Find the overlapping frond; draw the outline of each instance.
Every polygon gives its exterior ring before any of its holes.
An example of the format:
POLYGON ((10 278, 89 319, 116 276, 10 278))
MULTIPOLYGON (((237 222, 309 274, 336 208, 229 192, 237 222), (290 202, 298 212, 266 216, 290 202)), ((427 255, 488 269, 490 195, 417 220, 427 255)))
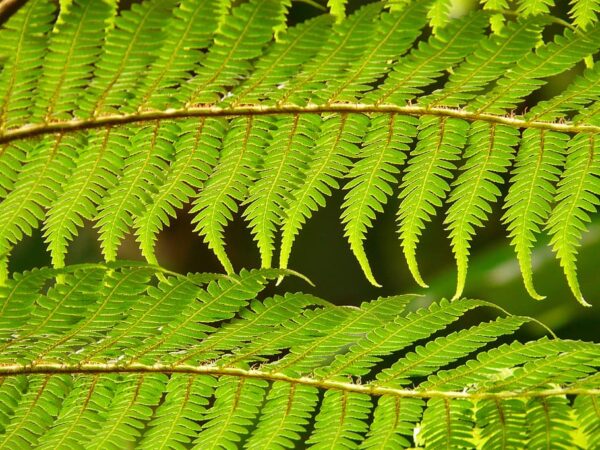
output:
POLYGON ((504 27, 487 32, 491 17, 508 6, 503 1, 485 2, 483 10, 449 14, 448 2, 393 1, 369 3, 354 11, 343 1, 328 2, 335 17, 324 14, 287 28, 289 1, 147 0, 120 11, 112 1, 72 0, 56 12, 48 2, 30 1, 7 21, 0 33, 0 264, 2 279, 12 247, 41 227, 55 268, 64 266, 69 244, 88 221, 94 222, 106 260, 114 260, 124 236, 133 232, 147 261, 157 263, 154 247, 160 232, 189 203, 197 231, 230 274, 236 271, 227 254, 224 231, 236 214, 244 218, 257 242, 263 267, 293 265, 292 247, 303 226, 336 190, 344 190, 341 221, 348 242, 369 282, 378 285, 364 247, 366 236, 392 195, 399 197, 398 224, 401 246, 416 282, 425 286, 417 264, 418 243, 432 217, 443 214, 458 267, 457 298, 465 286, 471 242, 497 202, 506 210, 504 220, 530 295, 541 298, 533 283, 530 255, 540 233, 547 233, 577 300, 586 304, 577 280, 576 259, 578 247, 599 200, 597 135, 600 130, 600 65, 592 66, 600 46, 600 28, 594 21, 594 2, 575 1, 577 27, 557 31, 558 23, 546 14, 552 2, 520 1, 521 14, 506 14, 504 27), (530 104, 550 78, 577 71, 584 60, 589 67, 554 97, 530 104), (508 172, 507 196, 500 187, 508 172), (435 16, 434 33, 426 26, 435 16))
POLYGON ((600 349, 597 344, 546 338, 526 343, 494 344, 507 338, 530 319, 505 315, 465 328, 459 319, 466 310, 495 307, 489 303, 473 300, 442 301, 416 311, 412 306, 413 296, 383 297, 355 308, 340 307, 301 293, 258 299, 267 282, 286 272, 267 268, 224 276, 205 274, 179 275, 137 262, 37 270, 12 276, 0 293, 0 448, 68 448, 84 444, 86 448, 205 448, 209 447, 242 448, 380 448, 542 448, 550 438, 553 448, 594 448, 600 437, 597 407, 600 397, 600 349))

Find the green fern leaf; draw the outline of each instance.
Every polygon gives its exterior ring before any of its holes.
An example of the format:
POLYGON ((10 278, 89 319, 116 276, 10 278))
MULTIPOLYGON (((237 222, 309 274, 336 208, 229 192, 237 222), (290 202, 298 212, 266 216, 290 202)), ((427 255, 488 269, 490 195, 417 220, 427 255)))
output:
POLYGON ((194 441, 195 448, 205 448, 209 446, 226 447, 234 447, 250 432, 250 428, 258 415, 261 406, 264 400, 265 391, 269 384, 265 380, 248 379, 232 377, 223 377, 215 391, 215 403, 207 412, 206 416, 207 420, 198 436, 194 441), (236 429, 235 434, 230 431, 236 429))
POLYGON ((272 142, 267 150, 257 182, 251 187, 247 201, 248 205, 244 213, 249 223, 260 252, 262 267, 270 268, 275 247, 274 242, 276 226, 280 224, 283 217, 283 211, 287 210, 293 202, 291 194, 302 182, 301 175, 307 162, 308 150, 316 138, 320 118, 316 116, 305 115, 303 116, 295 115, 288 118, 280 119, 276 124, 276 129, 273 133, 272 142))
POLYGON ((585 436, 589 447, 593 447, 598 445, 600 437, 599 430, 600 432, 600 421, 597 414, 598 404, 598 399, 594 397, 588 398, 582 397, 578 397, 575 402, 574 405, 577 412, 577 420, 581 423, 585 424, 583 430, 585 436))
POLYGON ((6 144, 0 147, 0 172, 3 175, 0 179, 0 199, 4 199, 14 188, 14 183, 20 172, 22 160, 25 160, 26 156, 29 151, 30 144, 23 142, 24 143, 10 144, 6 144))
POLYGON ((270 121, 250 118, 237 120, 232 123, 224 138, 223 147, 219 161, 204 188, 195 200, 191 213, 195 214, 193 222, 197 224, 196 231, 205 236, 206 241, 228 273, 233 272, 233 268, 224 250, 223 228, 232 218, 232 213, 237 211, 237 203, 245 199, 248 188, 256 177, 255 168, 258 160, 262 159, 262 148, 268 138, 268 131, 271 125, 270 121))
POLYGON ((91 133, 87 142, 79 148, 80 152, 75 160, 75 164, 78 169, 69 180, 62 184, 60 193, 49 209, 45 223, 45 235, 54 267, 63 267, 69 241, 77 234, 76 227, 83 227, 83 220, 91 220, 97 213, 97 208, 108 189, 116 185, 117 181, 116 177, 121 171, 128 147, 127 136, 123 136, 118 130, 110 128, 91 133))
POLYGON ((346 5, 349 0, 328 0, 327 5, 330 9, 330 13, 335 17, 337 22, 342 22, 346 15, 346 5))
POLYGON ((349 158, 356 155, 357 151, 356 145, 361 139, 365 131, 368 119, 363 115, 352 114, 327 118, 321 125, 320 136, 316 142, 312 157, 308 164, 304 182, 292 193, 293 201, 284 213, 285 220, 282 227, 282 238, 280 258, 279 264, 281 268, 287 268, 291 251, 295 238, 306 221, 319 208, 325 205, 326 197, 332 194, 332 190, 339 187, 337 180, 346 174, 351 163, 349 158))
POLYGON ((149 424, 150 428, 139 443, 139 447, 143 449, 153 449, 163 447, 167 445, 176 446, 188 445, 200 430, 200 426, 195 422, 206 414, 208 400, 212 395, 215 383, 213 377, 177 374, 173 374, 167 383, 165 401, 159 405, 153 418, 149 424))
POLYGON ((427 16, 434 31, 434 33, 441 27, 445 26, 449 22, 452 5, 452 2, 449 0, 434 0, 428 12, 427 16))
POLYGON ((165 389, 166 376, 158 374, 147 374, 140 377, 127 375, 117 380, 112 400, 108 407, 109 411, 103 421, 90 448, 97 450, 109 448, 121 448, 141 434, 141 428, 153 414, 153 409, 160 403, 161 391, 165 389))
POLYGON ((47 50, 47 34, 50 30, 54 12, 54 4, 42 0, 30 1, 8 21, 0 36, 0 55, 6 55, 8 60, 5 64, 6 69, 0 72, 0 132, 13 126, 24 124, 31 115, 30 98, 36 86, 37 77, 41 76, 43 58, 47 50))
POLYGON ((0 439, 0 445, 7 448, 24 448, 37 446, 40 441, 40 435, 44 434, 50 427, 58 411, 57 404, 62 402, 71 389, 71 381, 68 377, 58 376, 53 377, 49 376, 26 381, 26 388, 21 391, 22 395, 19 402, 10 413, 11 420, 6 422, 3 435, 0 439), (37 433, 30 433, 31 429, 35 429, 37 433))
POLYGON ((472 14, 464 18, 451 22, 449 26, 442 29, 426 43, 413 50, 411 53, 400 59, 382 85, 375 91, 364 98, 377 104, 386 103, 401 104, 413 99, 423 92, 423 87, 432 83, 447 69, 460 61, 474 49, 476 44, 481 37, 481 33, 484 26, 486 17, 480 14, 472 14))
POLYGON ((99 2, 90 0, 75 0, 68 9, 62 9, 50 39, 48 52, 44 61, 44 70, 37 89, 37 99, 34 117, 46 121, 68 117, 71 111, 78 109, 78 101, 83 95, 83 89, 87 84, 95 63, 100 53, 101 44, 104 38, 104 30, 111 27, 114 20, 115 8, 115 2, 108 0, 99 2))
POLYGON ((315 97, 315 93, 327 88, 333 80, 344 80, 352 60, 360 56, 368 50, 368 37, 373 35, 375 31, 375 19, 381 8, 379 3, 365 5, 346 20, 334 26, 326 41, 313 59, 304 64, 303 70, 276 92, 270 96, 280 104, 288 103, 295 104, 305 104, 315 97))
POLYGON ((121 241, 129 228, 133 225, 133 217, 142 214, 144 207, 148 203, 150 194, 154 191, 164 176, 167 166, 167 161, 171 161, 174 151, 172 143, 175 136, 179 131, 177 125, 170 123, 162 123, 158 121, 153 124, 140 127, 130 138, 130 146, 129 153, 125 161, 119 184, 108 191, 98 209, 97 223, 100 233, 100 239, 103 253, 107 261, 114 261, 121 241))
POLYGON ((11 246, 19 241, 25 235, 30 235, 33 229, 37 228, 39 221, 43 220, 45 215, 43 208, 47 207, 55 201, 58 191, 72 170, 74 157, 79 146, 78 136, 64 136, 59 134, 55 137, 50 136, 29 147, 24 165, 15 181, 13 190, 7 195, 0 205, 0 254, 10 251, 11 246))
POLYGON ((325 393, 322 403, 321 411, 316 417, 315 429, 307 442, 313 449, 340 448, 354 448, 362 439, 367 430, 366 422, 371 406, 371 401, 368 395, 357 393, 337 392, 332 390, 325 393), (332 427, 333 422, 336 426, 332 427))
POLYGON ((226 94, 227 90, 241 74, 249 74, 251 66, 248 61, 257 57, 262 53, 262 47, 268 43, 273 35, 273 29, 281 24, 284 19, 282 8, 284 9, 283 3, 273 0, 252 0, 233 9, 231 13, 225 17, 219 28, 213 45, 197 70, 197 74, 193 81, 187 84, 185 90, 186 96, 178 96, 189 105, 200 103, 210 103, 218 100, 226 94))
POLYGON ((475 122, 471 125, 467 146, 464 157, 466 161, 461 173, 455 181, 449 200, 450 204, 445 222, 450 233, 453 251, 457 260, 458 278, 455 299, 461 297, 467 274, 470 241, 475 232, 475 226, 481 226, 491 211, 490 203, 494 202, 501 194, 497 185, 503 181, 499 174, 506 172, 513 156, 513 147, 518 143, 518 135, 514 129, 500 125, 490 124, 482 122, 475 122))
POLYGON ((600 9, 600 3, 596 0, 572 0, 570 3, 572 7, 569 14, 572 18, 575 25, 583 29, 584 29, 598 21, 597 13, 600 9))
POLYGON ((416 136, 416 122, 411 118, 405 118, 392 115, 382 115, 373 118, 364 141, 364 145, 359 154, 359 160, 351 169, 348 175, 351 179, 344 188, 348 190, 343 206, 342 221, 345 225, 345 234, 348 239, 350 246, 368 280, 375 286, 379 286, 373 275, 362 243, 366 238, 367 229, 371 227, 375 218, 375 214, 382 211, 387 199, 393 192, 391 184, 396 184, 395 174, 399 173, 399 168, 404 162, 409 148, 410 138, 416 136))
POLYGON ((174 4, 173 0, 166 1, 148 1, 141 4, 134 4, 130 10, 122 12, 114 21, 114 27, 107 33, 104 52, 97 63, 93 81, 86 90, 86 97, 82 99, 82 108, 85 115, 97 116, 113 112, 123 104, 129 101, 131 94, 138 82, 138 74, 146 68, 153 61, 156 56, 151 50, 163 40, 163 29, 168 15, 174 4))
POLYGON ((505 204, 506 212, 503 218, 509 230, 512 244, 515 248, 526 289, 533 298, 541 299, 545 298, 538 294, 533 286, 531 262, 531 251, 536 239, 535 234, 541 232, 540 228, 545 222, 549 216, 556 184, 564 158, 564 154, 562 149, 566 142, 567 137, 561 133, 532 130, 527 130, 523 135, 520 149, 517 156, 510 187, 505 204), (531 167, 535 168, 532 173, 531 167))
POLYGON ((401 296, 397 297, 385 297, 372 302, 364 302, 359 310, 341 321, 340 325, 331 330, 328 334, 315 339, 306 345, 299 345, 289 354, 268 366, 275 370, 295 376, 301 376, 309 373, 330 358, 331 351, 337 347, 339 352, 355 341, 357 335, 363 335, 369 331, 375 326, 380 326, 387 320, 391 320, 405 309, 410 300, 414 298, 410 296, 401 296))
POLYGON ((489 322, 431 341, 424 347, 417 347, 414 352, 409 353, 395 362, 390 368, 378 373, 376 384, 387 386, 404 385, 409 384, 411 377, 425 376, 452 362, 457 360, 464 351, 475 351, 501 336, 514 332, 524 324, 527 319, 512 316, 498 319, 494 322, 489 322), (457 349, 455 355, 449 349, 457 349))
POLYGON ((596 212, 596 207, 600 202, 598 198, 600 194, 600 158, 596 148, 595 135, 580 134, 569 143, 569 154, 566 161, 565 172, 557 190, 556 199, 557 203, 548 220, 548 226, 552 245, 558 256, 567 277, 568 282, 577 299, 585 306, 590 306, 584 299, 579 287, 576 272, 576 249, 580 241, 585 222, 589 222, 591 217, 587 214, 596 212))
POLYGON ((257 62, 254 70, 246 82, 233 92, 232 97, 223 100, 235 104, 259 103, 263 101, 270 103, 274 91, 284 89, 291 79, 298 74, 304 64, 314 58, 323 44, 322 36, 324 31, 328 33, 331 22, 329 16, 320 16, 297 26, 287 31, 276 44, 271 47, 269 52, 257 62))
MULTIPOLYGON (((416 262, 416 246, 437 208, 450 207, 446 220, 459 271, 456 298, 464 288, 470 245, 500 194, 497 187, 516 147, 516 167, 508 184, 505 218, 529 294, 539 299, 532 282, 531 248, 551 214, 567 140, 577 141, 598 132, 600 69, 594 63, 600 40, 594 3, 584 0, 573 2, 574 26, 546 15, 555 2, 522 0, 518 5, 522 12, 485 11, 506 6, 503 2, 484 2, 482 11, 448 13, 448 2, 393 1, 368 3, 345 17, 344 2, 334 2, 337 24, 329 13, 287 26, 291 1, 259 0, 219 0, 141 1, 128 8, 118 8, 113 0, 60 2, 58 14, 50 3, 31 0, 10 17, 0 31, 0 281, 5 282, 12 248, 41 227, 54 267, 62 267, 68 259, 68 247, 89 220, 98 230, 105 260, 115 260, 124 237, 133 232, 147 261, 157 263, 155 248, 158 234, 190 202, 196 230, 229 273, 234 271, 225 248, 224 231, 240 210, 257 242, 263 266, 268 267, 279 249, 279 266, 288 267, 293 243, 305 224, 334 191, 345 190, 340 224, 367 279, 377 286, 364 247, 367 232, 400 183, 399 227, 403 249, 414 277, 423 284, 416 262), (541 87, 562 74, 569 82, 553 97, 538 101, 541 87), (464 169, 454 184, 450 183, 468 135, 464 169), (385 139, 383 129, 393 121, 394 125, 393 140, 385 139), (282 126, 295 122, 314 121, 310 128, 282 126), (588 67, 581 75, 574 75, 583 59, 588 67), (422 29, 428 20, 435 26, 434 34, 422 29), (414 137, 414 120, 422 125, 414 137)), ((585 201, 574 190, 582 178, 594 180, 596 176, 569 169, 560 183, 557 211, 566 208, 563 196, 574 201, 573 217, 552 220, 546 228, 576 296, 583 297, 577 285, 575 254, 598 195, 594 187, 586 188, 585 201), (569 231, 555 247, 559 227, 569 231)))
POLYGON ((508 25, 500 33, 492 35, 488 38, 480 41, 478 48, 459 66, 450 74, 448 81, 441 90, 419 100, 424 104, 435 106, 462 106, 479 95, 486 86, 503 74, 505 70, 521 58, 529 53, 532 47, 539 38, 540 29, 539 20, 523 20, 508 25))
POLYGON ((506 73, 504 77, 497 81, 497 85, 488 93, 471 102, 471 107, 478 112, 501 113, 514 110, 518 103, 532 92, 545 84, 544 79, 562 72, 590 54, 594 53, 600 46, 600 27, 596 27, 587 33, 578 33, 566 30, 564 34, 556 36, 555 40, 540 47, 534 53, 530 53, 525 57, 518 61, 514 69, 506 73))
POLYGON ((54 276, 53 272, 47 269, 37 269, 32 271, 21 274, 15 274, 6 284, 1 287, 3 301, 0 312, 0 339, 7 340, 13 332, 14 329, 24 324, 34 305, 39 287, 43 281, 50 279, 54 276))
POLYGON ((595 105, 600 98, 600 66, 596 65, 593 69, 589 69, 575 79, 564 92, 550 100, 541 102, 534 107, 527 115, 528 119, 535 120, 541 119, 548 120, 564 119, 570 113, 581 111, 586 112, 584 108, 588 105, 595 105))
POLYGON ((192 120, 182 123, 178 138, 175 142, 175 153, 174 160, 165 178, 163 183, 151 197, 144 209, 135 219, 135 227, 142 254, 150 263, 157 263, 154 250, 157 235, 164 225, 169 225, 169 217, 175 217, 177 211, 194 196, 197 189, 205 182, 216 163, 218 154, 217 149, 222 141, 225 125, 222 120, 202 118, 198 121, 192 120))
POLYGON ((425 22, 423 11, 426 6, 424 2, 416 2, 407 6, 399 13, 382 13, 377 22, 377 26, 374 32, 375 36, 370 45, 357 60, 345 68, 346 76, 342 78, 329 78, 326 87, 318 94, 321 98, 326 99, 330 102, 337 101, 345 102, 356 101, 366 91, 370 89, 372 84, 389 71, 392 65, 404 52, 408 50, 410 45, 418 35, 425 22))
POLYGON ((378 401, 375 409, 373 421, 366 438, 360 446, 361 449, 386 448, 409 448, 411 447, 416 425, 422 416, 423 400, 415 398, 399 398, 381 397, 378 401))
POLYGON ((274 382, 271 387, 260 415, 260 420, 256 429, 246 443, 246 448, 251 449, 274 448, 292 448, 306 430, 318 400, 318 390, 312 387, 300 385, 292 385, 281 382, 274 382))
MULTIPOLYGON (((180 3, 179 7, 173 10, 172 17, 164 13, 166 18, 170 19, 164 28, 164 38, 160 51, 144 77, 139 88, 132 91, 133 98, 130 103, 137 106, 138 110, 146 108, 165 108, 175 104, 176 92, 173 88, 177 86, 186 78, 186 74, 194 68, 204 56, 202 50, 207 49, 211 42, 212 36, 219 24, 219 19, 226 14, 229 2, 225 0, 185 0, 180 3)), ((148 42, 155 46, 155 37, 151 36, 148 42)))
POLYGON ((425 224, 435 213, 435 208, 440 206, 450 188, 445 179, 451 177, 451 171, 456 168, 453 162, 459 159, 461 150, 465 143, 469 123, 460 120, 432 117, 421 120, 419 127, 418 144, 412 153, 407 170, 402 183, 402 190, 400 194, 401 203, 398 213, 399 232, 404 253, 410 270, 416 282, 423 287, 427 286, 420 275, 416 259, 416 247, 425 224))
POLYGON ((555 3, 551 0, 519 0, 518 5, 518 11, 525 17, 529 16, 547 14, 550 8, 555 3))
POLYGON ((513 446, 517 448, 528 445, 527 434, 526 408, 524 400, 518 399, 512 399, 501 403, 490 400, 485 400, 482 402, 481 409, 476 412, 476 425, 482 429, 482 436, 485 440, 487 448, 507 448, 513 446))
POLYGON ((214 446, 254 448, 293 448, 307 443, 316 448, 347 447, 365 448, 462 447, 498 448, 504 446, 570 448, 576 438, 582 445, 595 446, 600 430, 596 410, 599 388, 600 349, 597 344, 546 338, 526 343, 493 344, 518 330, 528 319, 509 315, 463 329, 461 318, 465 311, 494 305, 474 300, 443 301, 415 311, 411 296, 382 298, 362 304, 360 309, 334 306, 309 295, 296 294, 259 301, 256 297, 267 281, 283 274, 281 270, 257 270, 225 278, 207 274, 178 275, 151 265, 128 263, 105 266, 95 264, 40 270, 14 276, 0 292, 0 322, 6 324, 16 303, 23 304, 21 324, 10 334, 2 333, 0 360, 0 446, 8 448, 71 448, 85 443, 91 448, 214 446))

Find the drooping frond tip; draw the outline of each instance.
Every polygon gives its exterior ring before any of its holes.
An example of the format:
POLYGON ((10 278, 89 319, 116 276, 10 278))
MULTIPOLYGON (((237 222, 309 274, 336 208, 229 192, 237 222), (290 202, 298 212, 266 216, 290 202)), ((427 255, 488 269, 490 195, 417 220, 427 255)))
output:
POLYGON ((230 275, 194 274, 183 276, 150 265, 122 263, 108 265, 84 265, 14 274, 0 290, 0 447, 5 448, 69 448, 86 443, 86 448, 239 447, 250 449, 293 448, 307 444, 315 448, 443 448, 501 448, 504 442, 518 448, 537 448, 549 438, 553 448, 570 449, 574 441, 583 448, 594 448, 600 439, 598 411, 600 348, 598 344, 545 338, 525 343, 497 344, 518 330, 528 319, 509 315, 465 327, 459 321, 466 311, 492 306, 477 300, 441 301, 415 311, 412 305, 415 296, 382 297, 354 308, 340 307, 310 295, 295 293, 257 299, 268 281, 282 274, 279 270, 253 270, 230 275))
MULTIPOLYGON (((262 266, 289 267, 294 243, 306 222, 340 189, 344 197, 340 220, 351 249, 369 281, 377 286, 378 268, 371 266, 364 240, 393 195, 399 198, 397 221, 401 247, 416 282, 426 287, 418 265, 418 243, 434 217, 447 209, 444 220, 459 270, 455 298, 459 298, 466 284, 472 240, 485 224, 495 203, 505 210, 503 221, 521 267, 527 291, 535 298, 542 298, 534 286, 531 259, 539 235, 546 232, 574 293, 584 303, 577 278, 577 254, 584 234, 596 211, 600 189, 596 136, 600 129, 600 66, 596 64, 578 76, 568 75, 582 61, 592 62, 600 44, 600 27, 588 19, 585 30, 566 28, 551 41, 543 42, 546 1, 536 9, 530 1, 519 2, 522 14, 506 14, 504 27, 489 35, 489 16, 506 7, 502 2, 484 4, 495 11, 447 12, 447 2, 396 1, 371 3, 353 11, 342 1, 328 2, 338 20, 326 13, 287 28, 288 1, 254 0, 233 3, 220 0, 145 0, 121 11, 110 1, 75 0, 57 13, 54 2, 30 0, 0 28, 0 250, 2 269, 15 244, 41 227, 55 268, 64 266, 70 243, 89 220, 97 227, 105 260, 114 261, 123 238, 132 231, 146 260, 154 264, 157 235, 188 204, 195 228, 229 274, 235 271, 225 240, 227 225, 238 215, 245 220, 259 248, 262 266), (531 105, 549 79, 565 74, 573 79, 554 97, 531 105), (440 19, 433 34, 424 31, 432 14, 440 19), (507 196, 501 188, 508 178, 507 196)), ((588 2, 585 10, 596 11, 596 5, 588 2)))

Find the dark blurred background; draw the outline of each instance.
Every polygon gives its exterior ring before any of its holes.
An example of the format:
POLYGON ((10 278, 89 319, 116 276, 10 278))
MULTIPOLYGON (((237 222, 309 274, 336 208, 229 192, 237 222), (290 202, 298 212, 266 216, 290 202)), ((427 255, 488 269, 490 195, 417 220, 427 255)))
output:
MULTIPOLYGON (((425 305, 435 299, 452 296, 455 288, 456 271, 447 233, 442 223, 446 210, 441 210, 425 232, 418 250, 418 256, 422 275, 431 288, 426 290, 418 287, 411 278, 402 254, 396 231, 395 215, 398 205, 398 198, 391 198, 369 235, 366 248, 375 276, 384 288, 375 288, 366 281, 343 236, 343 229, 339 217, 344 192, 336 192, 329 200, 326 208, 320 210, 308 221, 294 246, 290 266, 310 278, 316 286, 312 288, 300 279, 288 278, 278 287, 271 286, 268 293, 300 290, 314 294, 339 304, 357 305, 362 301, 386 295, 405 293, 423 294, 420 304, 425 305)), ((474 240, 468 278, 464 296, 489 300, 515 314, 532 316, 549 326, 562 338, 599 340, 600 307, 600 224, 597 215, 584 238, 579 257, 579 277, 586 300, 594 305, 591 309, 580 306, 570 292, 559 265, 543 235, 534 252, 534 280, 539 292, 548 297, 540 302, 529 298, 523 286, 517 262, 500 219, 503 210, 496 203, 493 214, 474 240)), ((157 249, 160 264, 177 272, 223 271, 217 260, 190 225, 191 218, 186 209, 160 234, 157 249)), ((258 267, 259 261, 258 252, 240 214, 227 230, 228 251, 236 269, 258 267)), ((10 268, 17 271, 50 264, 41 234, 38 232, 15 247, 10 268)), ((87 224, 70 248, 67 263, 101 261, 94 224, 87 224)), ((582 65, 555 78, 528 99, 531 104, 559 93, 569 81, 583 69, 582 65)), ((297 2, 293 7, 289 23, 294 23, 321 12, 307 3, 297 2)), ((142 260, 135 238, 129 235, 120 250, 120 259, 142 260)), ((543 328, 533 325, 523 330, 522 337, 537 337, 544 333, 543 328)), ((481 320, 496 315, 493 311, 482 310, 474 320, 481 320)), ((567 6, 565 2, 557 7, 556 14, 565 16, 567 6)), ((471 2, 459 2, 457 6, 467 9, 473 6, 471 2)), ((350 11, 365 2, 350 1, 350 11)), ((560 26, 547 33, 561 32, 560 26)))

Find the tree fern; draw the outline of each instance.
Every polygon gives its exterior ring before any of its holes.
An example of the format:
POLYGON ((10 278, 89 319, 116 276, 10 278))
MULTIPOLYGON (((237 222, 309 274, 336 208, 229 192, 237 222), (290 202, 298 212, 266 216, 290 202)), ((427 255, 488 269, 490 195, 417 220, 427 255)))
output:
POLYGON ((290 448, 305 444, 308 448, 406 448, 417 445, 429 448, 456 447, 546 447, 549 439, 553 448, 594 448, 600 429, 594 409, 600 390, 597 374, 600 351, 597 344, 548 338, 526 343, 498 344, 528 322, 529 318, 505 315, 464 329, 459 319, 465 310, 497 307, 477 300, 441 301, 423 309, 412 309, 413 296, 384 297, 351 310, 302 293, 258 299, 268 280, 286 274, 278 269, 245 271, 227 278, 196 274, 178 275, 151 265, 121 263, 109 265, 84 265, 14 274, 0 293, 0 323, 18 314, 22 319, 1 337, 0 380, 0 440, 2 448, 68 448, 82 445, 86 448, 177 448, 181 447, 290 448), (338 317, 309 330, 310 317, 338 317), (272 345, 257 347, 262 339, 272 345))
POLYGON ((507 11, 504 2, 483 2, 483 7, 455 19, 446 2, 389 2, 367 4, 354 11, 343 2, 328 2, 334 18, 324 14, 293 26, 286 26, 290 2, 259 0, 233 2, 213 0, 141 1, 125 11, 111 1, 75 0, 63 3, 57 12, 49 2, 30 1, 11 16, 1 30, 0 113, 0 266, 6 279, 9 254, 24 237, 41 227, 55 268, 64 266, 70 244, 86 221, 95 222, 105 260, 114 261, 123 238, 133 231, 147 261, 158 263, 154 250, 158 234, 185 205, 191 203, 195 227, 229 273, 235 272, 226 250, 225 229, 238 213, 244 218, 259 247, 263 267, 293 265, 292 247, 303 226, 337 189, 344 190, 340 225, 367 279, 378 285, 364 248, 365 237, 392 195, 401 198, 397 216, 401 246, 416 282, 425 286, 417 263, 418 243, 432 217, 443 212, 459 271, 456 298, 466 284, 470 244, 498 201, 530 295, 541 298, 533 283, 531 253, 540 233, 548 235, 576 299, 585 303, 576 275, 577 248, 598 201, 596 152, 593 143, 598 130, 599 70, 594 63, 600 43, 596 3, 585 0, 573 2, 573 25, 552 19, 553 1, 519 1, 517 13, 507 11), (540 100, 526 111, 522 108, 552 78, 578 68, 584 60, 589 67, 553 98, 540 100), (493 15, 503 14, 504 28, 486 32, 493 15), (500 187, 505 172, 510 174, 505 198, 500 187))

